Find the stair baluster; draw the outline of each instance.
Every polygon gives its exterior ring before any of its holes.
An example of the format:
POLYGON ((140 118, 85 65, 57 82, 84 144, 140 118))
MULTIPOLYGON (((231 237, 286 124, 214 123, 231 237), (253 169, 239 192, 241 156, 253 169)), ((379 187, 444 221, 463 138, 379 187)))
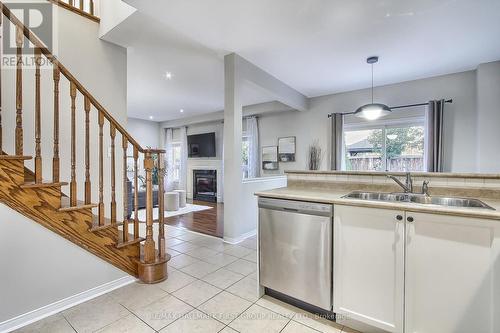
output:
POLYGON ((103 190, 104 186, 103 163, 103 136, 104 114, 101 112, 99 112, 99 117, 98 121, 99 125, 99 193, 98 216, 98 222, 99 226, 104 226, 104 201, 103 190))
POLYGON ((95 12, 94 5, 94 0, 89 0, 89 13, 90 15, 94 15, 94 10, 95 12))
POLYGON ((138 149, 135 145, 134 148, 133 154, 134 162, 134 239, 140 238, 139 237, 139 230, 138 209, 138 156, 139 154, 138 149))
POLYGON ((77 193, 76 170, 76 92, 77 94, 76 86, 72 81, 70 85, 71 109, 71 170, 70 193, 70 206, 77 206, 77 193))
POLYGON ((91 108, 90 101, 86 95, 84 99, 85 119, 85 204, 91 204, 91 192, 90 169, 90 112, 91 108))
POLYGON ((53 139, 53 163, 52 168, 53 182, 55 183, 59 182, 60 178, 60 173, 59 142, 59 93, 60 71, 58 66, 55 62, 53 65, 54 97, 54 112, 53 139))
POLYGON ((79 9, 83 11, 84 9, 84 0, 79 0, 79 9))
POLYGON ((40 80, 41 52, 39 48, 35 48, 34 52, 35 62, 35 127, 35 166, 35 183, 42 183, 42 167, 41 144, 41 101, 40 80))
POLYGON ((115 157, 115 145, 116 129, 115 127, 112 123, 110 126, 111 148, 111 224, 116 224, 116 194, 115 190, 116 186, 115 157))
POLYGON ((122 135, 123 160, 123 187, 122 191, 123 195, 123 241, 125 242, 129 241, 129 230, 128 207, 128 188, 127 165, 127 158, 128 142, 125 136, 122 135))
POLYGON ((23 76, 22 71, 23 58, 22 51, 24 37, 23 35, 22 28, 18 25, 16 25, 16 118, 15 141, 15 154, 19 156, 23 155, 23 132, 22 111, 23 105, 22 90, 23 84, 22 80, 23 76))

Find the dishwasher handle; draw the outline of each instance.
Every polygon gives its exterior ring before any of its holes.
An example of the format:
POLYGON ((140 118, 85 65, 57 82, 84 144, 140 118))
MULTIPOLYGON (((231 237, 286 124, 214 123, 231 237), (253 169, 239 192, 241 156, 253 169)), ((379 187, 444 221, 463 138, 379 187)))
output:
POLYGON ((278 199, 266 198, 259 198, 258 204, 259 208, 263 209, 267 209, 293 213, 322 216, 331 217, 333 216, 333 205, 300 201, 278 199))

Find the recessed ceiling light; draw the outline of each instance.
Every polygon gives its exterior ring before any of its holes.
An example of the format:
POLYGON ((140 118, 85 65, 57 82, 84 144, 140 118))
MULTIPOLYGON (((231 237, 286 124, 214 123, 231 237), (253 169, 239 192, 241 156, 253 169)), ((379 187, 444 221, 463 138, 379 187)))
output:
POLYGON ((180 113, 183 113, 184 111, 184 109, 180 109, 180 113))
POLYGON ((155 118, 153 116, 149 116, 150 121, 151 120, 155 118))
POLYGON ((173 76, 171 72, 166 72, 165 76, 167 80, 168 78, 168 80, 172 79, 173 76))

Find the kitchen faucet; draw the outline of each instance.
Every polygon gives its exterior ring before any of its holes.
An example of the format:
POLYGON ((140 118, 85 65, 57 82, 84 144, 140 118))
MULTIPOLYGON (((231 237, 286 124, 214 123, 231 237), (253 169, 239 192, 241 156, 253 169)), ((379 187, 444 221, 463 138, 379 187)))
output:
POLYGON ((413 183, 411 175, 408 171, 406 174, 406 180, 404 185, 397 177, 396 177, 392 175, 387 175, 387 177, 393 180, 401 187, 402 187, 405 193, 412 193, 413 191, 413 183))
POLYGON ((428 186, 429 182, 428 180, 424 180, 422 187, 422 194, 426 196, 429 196, 429 188, 428 186))

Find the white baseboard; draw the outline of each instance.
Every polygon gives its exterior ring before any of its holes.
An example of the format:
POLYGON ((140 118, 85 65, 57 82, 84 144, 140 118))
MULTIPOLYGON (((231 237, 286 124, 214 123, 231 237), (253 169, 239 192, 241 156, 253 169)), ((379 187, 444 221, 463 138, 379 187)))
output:
POLYGON ((257 234, 257 230, 256 229, 251 231, 239 236, 240 237, 233 238, 224 236, 224 242, 231 244, 237 244, 243 241, 248 238, 255 236, 257 234))
POLYGON ((57 313, 74 306, 124 286, 136 281, 136 278, 130 276, 126 276, 121 278, 91 289, 58 301, 40 308, 21 315, 0 323, 0 333, 10 332, 57 313))

